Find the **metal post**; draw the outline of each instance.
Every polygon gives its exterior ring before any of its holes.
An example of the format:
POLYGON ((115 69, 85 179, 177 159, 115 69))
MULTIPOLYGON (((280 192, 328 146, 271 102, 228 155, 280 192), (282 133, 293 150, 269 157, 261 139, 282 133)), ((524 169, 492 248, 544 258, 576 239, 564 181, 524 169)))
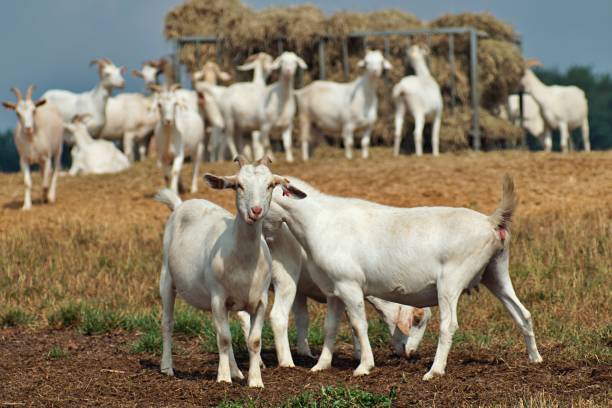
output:
MULTIPOLYGON (((390 42, 388 36, 384 36, 384 54, 385 58, 388 58, 390 53, 390 42)), ((383 76, 386 84, 388 84, 390 80, 389 78, 389 74, 386 69, 383 72, 383 76)))
MULTIPOLYGON (((526 132, 523 127, 524 123, 524 94, 523 90, 519 90, 519 127, 520 125, 522 132, 523 130, 523 136, 520 142, 521 146, 521 147, 525 147, 527 145, 526 140, 526 132)), ((508 107, 508 112, 509 110, 509 103, 507 103, 508 107)))
MULTIPOLYGON (((173 58, 173 63, 174 79, 175 83, 181 83, 180 72, 180 64, 179 64, 181 48, 180 41, 176 41, 175 44, 175 48, 173 58)), ((168 78, 166 78, 166 83, 170 84, 172 80, 168 78)))
POLYGON ((196 41, 194 47, 195 45, 195 61, 193 69, 194 72, 200 68, 201 52, 200 41, 196 41))
POLYGON ((451 85, 451 112, 453 112, 455 108, 456 100, 456 70, 455 63, 454 40, 454 35, 450 34, 448 39, 449 45, 449 63, 451 71, 451 79, 450 77, 451 85))
POLYGON ((347 39, 343 37, 342 42, 342 48, 343 68, 344 80, 347 81, 349 80, 349 69, 348 52, 348 48, 347 39))
POLYGON ((367 36, 364 35, 362 38, 362 43, 364 51, 364 54, 368 48, 367 36))
POLYGON ((412 70, 411 65, 407 56, 408 56, 408 52, 410 48, 411 44, 411 37, 410 35, 406 35, 406 51, 404 57, 404 75, 408 75, 412 73, 412 70))
POLYGON ((221 66, 223 62, 223 43, 222 39, 218 38, 216 41, 216 63, 221 66))
POLYGON ((324 79, 326 78, 325 65, 325 40, 326 39, 322 38, 319 41, 318 47, 319 55, 319 79, 325 80, 324 79))
POLYGON ((278 53, 279 55, 283 53, 284 49, 282 39, 279 38, 277 41, 277 45, 278 53))
POLYGON ((481 148, 481 144, 479 122, 479 97, 477 87, 478 76, 477 67, 477 55, 478 39, 476 30, 470 28, 470 73, 471 93, 472 111, 473 109, 472 122, 472 130, 474 150, 479 151, 481 148))

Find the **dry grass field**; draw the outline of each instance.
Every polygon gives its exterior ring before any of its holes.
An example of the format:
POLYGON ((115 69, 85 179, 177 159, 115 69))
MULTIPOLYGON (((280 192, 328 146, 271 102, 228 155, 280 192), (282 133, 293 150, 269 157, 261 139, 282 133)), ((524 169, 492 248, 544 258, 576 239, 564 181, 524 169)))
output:
MULTIPOLYGON (((388 335, 377 317, 372 315, 370 334, 376 349, 377 367, 369 377, 354 379, 348 330, 344 326, 332 371, 312 375, 307 370, 315 361, 297 358, 298 369, 277 369, 270 328, 264 330, 265 391, 249 390, 243 382, 229 386, 215 384, 216 357, 214 335, 208 317, 182 304, 177 312, 176 378, 164 378, 158 371, 160 343, 158 322, 159 310, 157 287, 161 256, 162 227, 170 211, 151 198, 163 181, 153 159, 138 164, 123 174, 59 179, 58 203, 44 206, 37 199, 31 212, 22 212, 23 183, 21 174, 0 174, 0 405, 67 406, 310 406, 356 406, 609 406, 612 392, 612 152, 557 154, 511 152, 444 154, 441 158, 405 156, 395 160, 388 149, 373 149, 373 159, 344 161, 341 150, 319 149, 313 162, 288 164, 280 159, 272 166, 275 173, 300 177, 328 193, 364 198, 396 206, 443 205, 468 207, 490 214, 499 200, 503 173, 513 175, 521 202, 512 227, 511 273, 517 293, 534 317, 537 339, 545 362, 538 366, 529 365, 522 336, 498 301, 484 290, 460 300, 458 328, 445 377, 425 384, 420 379, 433 360, 437 335, 437 308, 418 356, 408 360, 392 357, 386 342, 388 335)), ((311 305, 312 323, 310 341, 320 351, 324 308, 311 305)), ((233 210, 233 192, 210 191, 202 181, 198 195, 233 210)), ((234 173, 234 163, 204 164, 203 170, 219 174, 234 173)), ((246 352, 237 337, 239 364, 247 366, 246 352)), ((35 199, 40 197, 40 174, 34 175, 35 199)), ((183 174, 185 185, 191 169, 188 165, 183 174)))

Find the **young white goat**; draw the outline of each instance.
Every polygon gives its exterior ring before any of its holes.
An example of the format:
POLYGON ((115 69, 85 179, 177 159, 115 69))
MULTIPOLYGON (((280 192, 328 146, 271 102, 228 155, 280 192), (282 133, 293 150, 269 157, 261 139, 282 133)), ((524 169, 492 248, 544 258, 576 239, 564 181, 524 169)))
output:
POLYGON ((132 75, 139 78, 143 79, 146 91, 151 85, 155 85, 159 84, 159 76, 163 73, 167 63, 164 58, 160 58, 157 62, 152 60, 147 61, 142 64, 141 70, 132 69, 132 75))
MULTIPOLYGON (((50 90, 44 93, 42 97, 57 107, 62 117, 63 122, 67 123, 71 121, 75 115, 89 114, 91 118, 88 122, 87 127, 89 134, 94 137, 98 137, 106 121, 106 103, 114 88, 124 88, 125 81, 122 75, 125 71, 125 67, 117 67, 109 60, 105 58, 91 61, 90 65, 97 65, 100 81, 94 89, 87 92, 79 93, 75 93, 63 90, 50 90)), ((66 134, 68 142, 72 143, 71 138, 66 134)))
POLYGON ((162 164, 165 179, 169 186, 175 193, 179 192, 180 173, 185 157, 191 156, 193 160, 193 173, 191 187, 191 192, 195 193, 198 189, 197 178, 200 164, 202 160, 204 147, 204 124, 200 113, 182 99, 176 84, 169 87, 163 87, 157 95, 160 118, 155 130, 155 138, 159 160, 162 164))
POLYGON ((363 158, 367 158, 369 154, 370 135, 377 118, 377 106, 378 102, 376 91, 378 80, 385 69, 392 69, 390 62, 384 58, 383 54, 379 51, 368 50, 364 58, 358 62, 358 66, 365 68, 365 73, 351 83, 339 83, 328 81, 315 81, 296 92, 301 139, 303 160, 309 160, 309 144, 311 140, 311 131, 314 127, 319 131, 343 137, 346 158, 351 160, 354 132, 363 131, 361 142, 363 158))
POLYGON ((530 93, 538 104, 546 126, 544 141, 546 151, 552 151, 552 143, 551 130, 559 130, 561 134, 561 148, 564 153, 569 151, 570 133, 574 129, 580 127, 585 151, 590 152, 590 146, 588 116, 588 103, 584 91, 575 86, 562 86, 556 85, 548 86, 541 82, 529 67, 539 65, 537 61, 529 60, 527 64, 527 68, 521 82, 525 91, 530 93))
POLYGON ((395 85, 392 91, 392 96, 396 106, 395 119, 394 156, 399 155, 405 113, 407 109, 415 120, 414 140, 416 155, 420 157, 423 153, 423 129, 427 119, 433 119, 432 132, 432 151, 434 156, 439 155, 439 136, 443 105, 440 89, 436 81, 430 73, 424 58, 429 54, 429 49, 414 44, 408 51, 408 56, 416 75, 407 76, 395 85))
POLYGON ((73 176, 81 174, 107 174, 120 172, 129 168, 130 164, 129 160, 126 155, 119 150, 112 142, 101 139, 93 139, 87 129, 87 122, 90 115, 75 115, 71 123, 64 124, 65 129, 73 135, 75 143, 71 151, 72 163, 69 173, 69 175, 73 176))
MULTIPOLYGON (((277 356, 280 367, 294 367, 288 340, 288 325, 289 311, 293 310, 297 331, 297 354, 313 357, 307 339, 309 321, 307 305, 307 297, 319 302, 326 302, 326 296, 314 282, 312 275, 321 275, 319 268, 307 255, 302 247, 282 221, 269 216, 264 219, 264 232, 272 257, 272 284, 275 293, 274 302, 270 315, 271 324, 274 335, 277 356)), ((392 336, 391 340, 395 354, 408 356, 416 350, 422 338, 431 314, 429 308, 419 310, 373 297, 366 298, 379 312, 387 325, 392 336)), ((359 343, 354 336, 354 355, 359 360, 360 352, 359 343)))
POLYGON ((237 216, 208 201, 200 199, 182 202, 176 194, 167 189, 161 191, 155 198, 174 210, 166 225, 163 240, 163 261, 160 280, 160 291, 163 308, 162 322, 163 350, 160 371, 173 376, 172 351, 173 309, 177 292, 192 306, 205 310, 211 310, 216 331, 219 356, 218 382, 231 382, 233 378, 243 379, 233 354, 228 316, 228 311, 246 311, 250 317, 250 328, 247 338, 249 357, 248 386, 253 387, 263 387, 260 369, 261 334, 267 302, 271 260, 269 250, 262 236, 262 219, 267 215, 273 190, 277 186, 282 186, 283 194, 296 198, 304 198, 304 194, 291 186, 287 180, 270 172, 265 160, 249 165, 244 158, 237 158, 241 168, 235 176, 221 177, 210 174, 205 175, 206 182, 214 189, 235 189, 237 216))
POLYGON ((312 278, 327 297, 326 335, 321 356, 312 371, 329 369, 340 315, 345 307, 354 331, 359 339, 361 348, 361 362, 353 374, 360 375, 368 374, 375 364, 367 333, 367 322, 364 305, 364 296, 374 296, 388 301, 420 307, 440 306, 440 335, 434 363, 422 379, 427 380, 444 373, 453 335, 458 326, 456 309, 459 297, 465 291, 475 287, 481 282, 501 301, 523 332, 530 360, 534 362, 543 361, 537 349, 530 314, 517 298, 510 279, 508 267, 511 217, 517 203, 512 179, 505 177, 502 200, 495 212, 489 216, 464 208, 433 207, 399 208, 381 205, 363 200, 334 197, 319 192, 307 184, 295 179, 290 182, 309 196, 308 200, 301 201, 287 200, 280 194, 274 194, 270 212, 271 217, 285 221, 295 237, 318 267, 321 273, 311 273, 312 278))
POLYGON ((60 163, 62 150, 63 126, 62 119, 58 111, 53 105, 47 104, 44 98, 36 101, 32 101, 33 84, 27 90, 25 99, 23 98, 20 90, 15 87, 11 88, 17 98, 17 103, 2 102, 4 107, 15 111, 18 119, 14 134, 14 140, 20 159, 20 166, 24 175, 25 191, 23 210, 31 209, 31 197, 32 181, 30 169, 31 164, 39 163, 43 177, 43 202, 56 202, 56 190, 58 173, 61 167, 60 163))

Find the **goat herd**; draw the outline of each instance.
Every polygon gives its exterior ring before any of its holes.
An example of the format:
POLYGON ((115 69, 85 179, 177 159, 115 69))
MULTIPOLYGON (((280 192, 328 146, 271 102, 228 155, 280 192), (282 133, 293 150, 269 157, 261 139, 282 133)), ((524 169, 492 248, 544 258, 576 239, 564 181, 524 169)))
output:
MULTIPOLYGON (((458 326, 456 309, 460 295, 482 283, 501 301, 523 333, 531 362, 542 362, 536 345, 530 313, 518 300, 509 277, 510 222, 516 203, 513 181, 508 177, 504 179, 501 202, 491 216, 467 209, 442 207, 396 208, 365 201, 331 196, 296 178, 274 175, 269 169, 270 133, 281 132, 287 161, 292 161, 292 125, 297 111, 304 160, 308 160, 312 132, 317 131, 343 138, 346 158, 351 158, 354 132, 362 131, 362 156, 367 159, 370 133, 377 117, 376 83, 384 70, 393 68, 380 51, 368 51, 359 64, 366 71, 359 79, 345 84, 318 80, 298 91, 292 88, 297 68, 307 69, 306 63, 293 52, 285 52, 275 59, 264 53, 252 55, 238 70, 254 70, 253 80, 220 87, 216 82, 230 77, 211 62, 193 75, 195 92, 172 85, 157 86, 161 63, 149 62, 133 74, 143 78, 151 95, 125 94, 109 97, 113 89, 124 87, 124 70, 106 59, 92 61, 99 69, 100 83, 91 91, 79 94, 58 90, 47 91, 40 100, 32 100, 33 86, 29 87, 25 97, 13 87, 18 103, 3 102, 4 106, 15 110, 19 120, 14 134, 26 185, 24 209, 31 208, 31 164, 39 163, 43 173, 44 200, 54 202, 63 140, 73 147, 70 174, 119 172, 129 166, 136 143, 143 154, 148 134, 154 133, 158 159, 170 188, 161 190, 155 198, 173 210, 164 231, 160 290, 163 307, 162 324, 163 346, 161 372, 173 375, 172 352, 173 307, 177 293, 196 308, 212 311, 219 352, 218 382, 244 378, 234 359, 228 321, 228 311, 237 311, 247 342, 249 357, 248 386, 262 387, 261 334, 270 286, 276 294, 270 316, 279 366, 294 367, 287 331, 290 310, 295 314, 298 354, 312 356, 307 340, 308 323, 307 298, 327 304, 324 346, 313 372, 330 368, 341 313, 346 311, 354 334, 355 354, 360 361, 354 375, 367 375, 375 364, 368 336, 364 299, 371 303, 381 314, 391 333, 395 354, 408 356, 417 349, 431 315, 430 306, 440 306, 440 336, 434 362, 424 381, 444 373, 453 335, 458 326), (205 180, 211 188, 235 190, 237 216, 208 201, 199 199, 182 202, 178 195, 180 173, 184 158, 192 155, 194 163, 191 191, 197 191, 198 168, 205 151, 205 119, 212 133, 206 147, 211 160, 223 159, 227 148, 241 167, 235 175, 222 177, 206 173, 205 180), (280 70, 278 81, 266 86, 267 76, 275 69, 280 70), (124 155, 110 140, 123 137, 124 155), (244 133, 252 135, 250 143, 243 142, 244 133), (252 162, 238 152, 261 159, 252 162)), ((416 120, 414 133, 417 156, 422 154, 422 131, 426 118, 433 118, 433 155, 438 155, 442 104, 440 89, 425 64, 426 48, 414 45, 408 53, 416 74, 402 79, 392 90, 396 105, 394 154, 398 155, 405 110, 409 110, 416 120)), ((547 148, 551 128, 561 128, 563 148, 567 147, 568 129, 581 125, 586 132, 585 147, 589 147, 584 92, 544 86, 528 68, 523 83, 542 115, 547 148)))

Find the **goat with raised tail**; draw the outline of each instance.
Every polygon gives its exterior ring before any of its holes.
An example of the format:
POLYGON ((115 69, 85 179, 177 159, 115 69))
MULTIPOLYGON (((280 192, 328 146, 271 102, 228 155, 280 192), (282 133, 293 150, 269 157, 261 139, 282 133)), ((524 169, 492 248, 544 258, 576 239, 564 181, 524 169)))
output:
POLYGON ((345 307, 361 349, 361 362, 353 374, 366 375, 374 366, 374 360, 367 333, 368 324, 365 312, 364 296, 373 296, 392 302, 419 307, 440 306, 440 332, 438 346, 433 365, 422 379, 427 380, 444 373, 453 335, 458 327, 457 306, 460 295, 482 283, 502 302, 524 334, 530 360, 535 363, 543 361, 536 347, 531 315, 516 296, 509 274, 510 221, 517 203, 513 181, 507 175, 504 180, 502 200, 491 216, 465 208, 435 207, 401 208, 386 206, 363 200, 330 196, 297 179, 290 179, 291 183, 308 195, 308 200, 298 201, 284 199, 281 194, 274 194, 269 216, 286 222, 293 235, 304 249, 308 258, 315 262, 320 273, 312 275, 313 280, 327 297, 326 335, 321 356, 312 371, 327 369, 331 366, 332 354, 340 316, 345 307))
POLYGON ((414 140, 416 155, 420 157, 423 153, 423 130, 427 119, 433 120, 432 131, 432 152, 435 157, 439 154, 439 136, 443 107, 441 92, 438 84, 431 74, 427 66, 425 58, 429 53, 429 48, 413 45, 408 51, 409 60, 416 74, 405 77, 395 85, 392 91, 392 96, 396 106, 395 121, 394 156, 399 155, 405 113, 407 109, 415 120, 414 134, 414 140))
POLYGON ((551 130, 559 130, 561 135, 560 143, 562 152, 567 153, 571 144, 570 133, 573 129, 580 127, 585 151, 590 152, 590 145, 588 115, 588 103, 584 91, 575 86, 546 85, 540 81, 530 68, 541 65, 538 60, 528 60, 526 63, 527 67, 521 82, 524 90, 530 94, 540 107, 541 114, 546 126, 544 133, 544 147, 547 152, 552 151, 552 141, 551 130))
POLYGON ((14 134, 14 140, 20 159, 20 166, 24 175, 25 191, 24 203, 22 209, 27 210, 31 208, 31 197, 32 181, 30 168, 31 164, 39 164, 43 177, 43 202, 56 202, 56 190, 58 174, 61 168, 61 163, 63 128, 62 118, 56 108, 43 98, 36 101, 31 100, 34 86, 29 85, 24 99, 19 88, 11 88, 17 99, 16 103, 6 101, 2 103, 5 108, 15 111, 18 119, 14 134))
POLYGON ((262 219, 267 215, 274 188, 280 186, 285 199, 306 197, 301 191, 294 187, 284 178, 271 173, 266 159, 251 164, 239 156, 240 170, 234 176, 220 177, 206 173, 205 179, 209 186, 215 189, 233 189, 236 193, 237 214, 234 216, 224 209, 208 201, 200 199, 183 201, 168 188, 159 192, 155 199, 166 204, 173 212, 166 224, 163 241, 163 261, 160 280, 160 292, 163 306, 162 323, 163 349, 161 364, 161 372, 173 376, 172 351, 173 309, 177 293, 193 306, 203 310, 211 310, 216 331, 219 354, 218 382, 231 382, 233 378, 243 378, 234 358, 228 316, 228 311, 244 311, 249 314, 251 326, 247 338, 249 357, 248 386, 253 387, 263 387, 260 368, 261 335, 267 302, 271 262, 270 254, 262 234, 262 219))
MULTIPOLYGON (((92 137, 98 137, 102 130, 106 121, 106 107, 107 101, 114 88, 124 88, 125 81, 122 75, 125 71, 125 67, 116 67, 108 58, 92 60, 90 65, 97 65, 100 81, 95 88, 89 91, 80 93, 76 93, 64 90, 49 90, 43 94, 42 98, 56 106, 60 113, 64 123, 69 123, 76 114, 82 115, 86 114, 90 115, 90 119, 87 124, 87 130, 92 137)), ((72 143, 70 136, 66 134, 68 142, 72 143)))

